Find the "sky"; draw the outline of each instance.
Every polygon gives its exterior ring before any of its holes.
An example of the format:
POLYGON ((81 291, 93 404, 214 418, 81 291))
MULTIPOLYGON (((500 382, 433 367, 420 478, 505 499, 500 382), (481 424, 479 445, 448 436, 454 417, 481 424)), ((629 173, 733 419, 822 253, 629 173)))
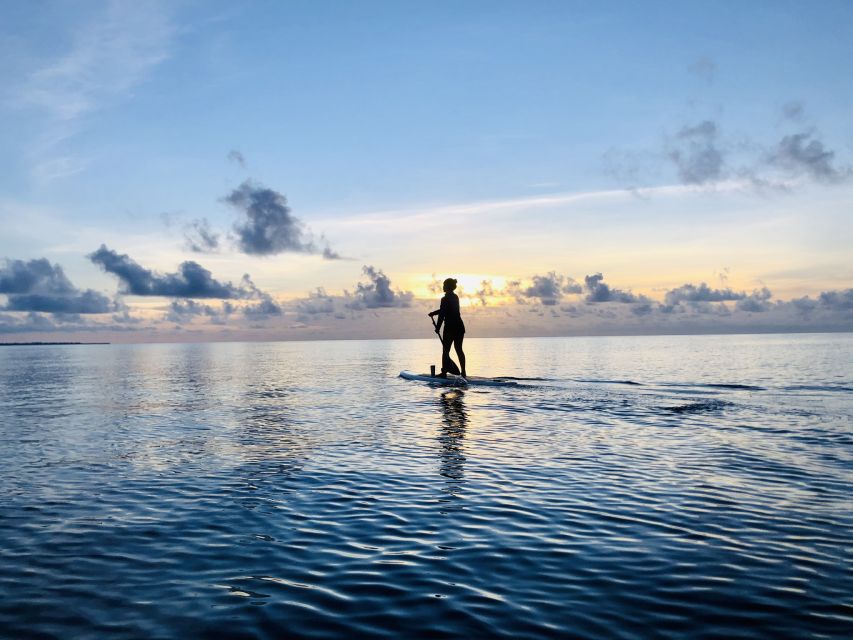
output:
POLYGON ((437 308, 444 277, 457 277, 469 337, 853 330, 853 75, 853 3, 843 1, 657 2, 218 2, 214 1, 140 2, 0 2, 0 75, 0 342, 73 340, 119 342, 430 337, 428 311, 437 308))

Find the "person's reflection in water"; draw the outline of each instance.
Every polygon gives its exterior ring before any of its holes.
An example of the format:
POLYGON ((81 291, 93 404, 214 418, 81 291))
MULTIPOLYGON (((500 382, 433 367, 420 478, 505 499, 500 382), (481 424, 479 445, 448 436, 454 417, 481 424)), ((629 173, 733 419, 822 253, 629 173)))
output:
POLYGON ((459 491, 464 477, 464 467, 465 459, 463 442, 468 422, 468 418, 464 402, 464 390, 450 390, 441 394, 440 401, 443 412, 443 419, 444 423, 437 437, 440 445, 439 455, 440 459, 439 474, 444 477, 446 483, 444 491, 454 498, 459 491))

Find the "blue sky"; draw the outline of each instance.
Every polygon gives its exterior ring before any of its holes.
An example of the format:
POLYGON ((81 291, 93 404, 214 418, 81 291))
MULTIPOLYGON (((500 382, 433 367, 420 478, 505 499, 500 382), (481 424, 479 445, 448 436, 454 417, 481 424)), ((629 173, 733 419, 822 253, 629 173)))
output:
MULTIPOLYGON (((352 297, 359 281, 375 288, 362 266, 382 268, 398 290, 428 299, 433 275, 462 275, 472 299, 483 280, 500 290, 485 307, 544 302, 522 294, 547 272, 578 280, 601 271, 612 285, 662 303, 667 290, 704 282, 745 295, 768 286, 776 303, 848 289, 853 278, 850 165, 853 161, 852 84, 847 61, 853 59, 853 6, 848 2, 435 2, 276 2, 220 3, 40 2, 6 3, 0 9, 0 68, 4 77, 0 129, 6 152, 0 159, 0 258, 25 261, 43 258, 61 267, 77 288, 120 297, 120 307, 147 327, 146 339, 177 330, 161 317, 173 299, 121 293, 126 284, 86 257, 103 245, 158 273, 172 273, 185 260, 197 261, 222 281, 239 281, 244 272, 283 312, 256 326, 267 338, 325 323, 324 313, 304 314, 290 308, 320 286, 335 300, 328 315, 358 316, 352 297), (291 212, 304 226, 303 241, 266 254, 241 250, 233 231, 246 213, 223 201, 246 181, 287 197, 291 212), (201 219, 221 238, 215 253, 190 252, 184 236, 201 219), (324 245, 347 260, 322 260, 324 245)), ((82 318, 44 316, 60 332, 113 321, 90 314, 82 318)), ((569 332, 585 323, 550 317, 530 332, 569 332)), ((20 334, 33 317, 7 308, 4 324, 20 334)), ((557 302, 591 311, 587 293, 561 295, 557 302)), ((784 316, 778 326, 807 327, 815 320, 784 316)), ((634 313, 628 318, 662 326, 671 319, 634 313)), ((398 324, 396 303, 382 309, 391 325, 398 324)), ((250 331, 227 323, 197 329, 250 331)), ((334 321, 320 335, 336 335, 334 321)))

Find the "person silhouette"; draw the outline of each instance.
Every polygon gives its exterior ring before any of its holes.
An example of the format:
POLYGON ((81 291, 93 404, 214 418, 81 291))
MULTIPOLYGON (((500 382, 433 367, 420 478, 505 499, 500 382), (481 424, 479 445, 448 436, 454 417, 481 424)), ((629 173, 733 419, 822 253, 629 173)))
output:
POLYGON ((438 320, 435 326, 435 330, 441 338, 443 347, 441 377, 446 378, 450 362, 450 347, 454 347, 458 358, 462 377, 467 377, 465 355, 462 347, 465 331, 465 327, 461 317, 459 297, 453 292, 457 286, 457 280, 453 278, 446 278, 443 283, 444 296, 441 300, 440 308, 427 314, 432 318, 437 315, 438 320), (444 324, 444 333, 442 338, 440 330, 444 324))

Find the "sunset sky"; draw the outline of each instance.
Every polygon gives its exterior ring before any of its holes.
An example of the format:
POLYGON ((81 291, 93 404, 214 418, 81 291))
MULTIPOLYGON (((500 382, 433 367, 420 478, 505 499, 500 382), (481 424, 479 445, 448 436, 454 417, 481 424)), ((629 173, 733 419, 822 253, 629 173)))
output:
POLYGON ((0 8, 0 137, 0 342, 32 340, 158 340, 431 337, 426 311, 438 307, 437 281, 457 276, 470 336, 853 330, 853 5, 849 2, 491 2, 6 2, 0 8))

